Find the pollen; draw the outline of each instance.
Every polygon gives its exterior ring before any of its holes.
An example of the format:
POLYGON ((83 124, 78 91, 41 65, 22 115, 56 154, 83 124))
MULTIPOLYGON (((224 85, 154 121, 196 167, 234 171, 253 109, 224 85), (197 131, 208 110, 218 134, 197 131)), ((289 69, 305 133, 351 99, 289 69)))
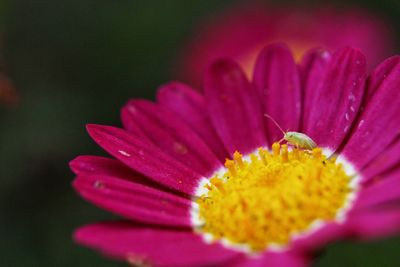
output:
POLYGON ((262 147, 256 152, 244 157, 238 152, 234 153, 233 160, 225 160, 225 170, 216 174, 204 185, 205 193, 196 200, 198 205, 198 216, 202 223, 197 231, 212 237, 214 241, 227 241, 231 244, 248 247, 252 252, 259 252, 274 246, 287 246, 293 238, 308 231, 314 223, 334 221, 338 219, 354 189, 351 185, 352 176, 346 174, 344 167, 333 158, 329 158, 323 154, 322 148, 316 148, 311 151, 307 150, 290 149, 285 145, 274 143, 271 151, 262 147))

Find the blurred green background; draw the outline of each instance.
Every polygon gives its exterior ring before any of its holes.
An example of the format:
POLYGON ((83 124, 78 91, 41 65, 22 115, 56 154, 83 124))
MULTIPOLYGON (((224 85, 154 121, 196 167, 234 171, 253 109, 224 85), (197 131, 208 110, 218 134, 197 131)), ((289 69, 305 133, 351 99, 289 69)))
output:
MULTIPOLYGON (((123 266, 126 264, 110 261, 85 248, 75 245, 71 239, 72 230, 83 224, 108 219, 113 216, 87 203, 77 196, 70 186, 73 176, 68 167, 68 162, 79 154, 104 154, 86 134, 84 124, 89 123, 119 125, 119 109, 129 97, 153 99, 156 88, 170 79, 171 64, 195 25, 203 18, 218 13, 234 1, 197 1, 171 0, 167 1, 101 0, 19 0, 11 1, 1 0, 0 5, 0 28, 4 37, 3 57, 9 74, 18 89, 21 98, 19 104, 13 107, 0 107, 0 236, 1 266, 123 266)), ((400 266, 400 237, 366 244, 343 242, 332 245, 322 255, 314 266, 400 266)), ((350 1, 335 3, 341 5, 360 5, 386 18, 400 37, 400 5, 397 0, 387 1, 350 1)), ((294 5, 286 0, 285 5, 294 5)))

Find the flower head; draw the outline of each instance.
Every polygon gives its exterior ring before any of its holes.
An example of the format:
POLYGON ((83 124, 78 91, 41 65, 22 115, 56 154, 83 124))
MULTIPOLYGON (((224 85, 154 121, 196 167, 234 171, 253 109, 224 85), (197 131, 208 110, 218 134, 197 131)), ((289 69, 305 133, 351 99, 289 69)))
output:
POLYGON ((364 10, 356 8, 335 8, 331 7, 299 8, 292 9, 252 4, 251 5, 234 7, 212 17, 200 24, 193 37, 186 46, 179 62, 178 76, 194 84, 201 84, 204 72, 210 63, 223 57, 233 58, 241 65, 247 75, 251 77, 257 56, 264 46, 276 42, 286 42, 293 52, 295 59, 299 60, 308 49, 315 47, 326 47, 331 50, 335 50, 345 46, 359 47, 368 58, 368 64, 373 67, 394 50, 394 40, 388 26, 383 19, 364 10))
POLYGON ((75 238, 78 243, 94 248, 107 255, 136 264, 162 266, 304 266, 310 263, 312 252, 335 240, 349 237, 367 240, 400 231, 400 211, 394 203, 400 199, 399 142, 400 123, 398 90, 400 82, 400 57, 396 56, 385 60, 367 77, 365 57, 357 50, 350 48, 341 49, 332 54, 318 49, 309 51, 297 66, 290 51, 285 45, 274 44, 265 48, 258 57, 253 77, 250 82, 239 65, 229 60, 221 60, 211 65, 206 74, 204 95, 179 82, 172 82, 159 88, 156 103, 144 100, 130 100, 122 110, 123 129, 108 126, 88 125, 89 135, 115 159, 92 156, 80 156, 71 162, 71 167, 77 176, 73 186, 84 198, 105 209, 124 217, 123 221, 98 223, 82 227, 76 231, 75 238), (282 129, 290 129, 289 143, 281 142, 283 134, 269 118, 274 118, 282 129), (318 147, 303 147, 300 142, 304 136, 315 141, 318 147), (300 141, 293 143, 294 136, 300 141))

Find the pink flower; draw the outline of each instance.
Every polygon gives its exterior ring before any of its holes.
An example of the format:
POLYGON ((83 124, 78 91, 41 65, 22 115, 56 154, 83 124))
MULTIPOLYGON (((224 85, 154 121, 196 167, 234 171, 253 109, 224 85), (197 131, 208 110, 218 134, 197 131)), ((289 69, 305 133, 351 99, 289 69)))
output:
POLYGON ((399 139, 400 101, 398 94, 400 82, 400 56, 395 56, 383 61, 367 78, 365 57, 356 49, 344 48, 332 54, 326 51, 310 50, 297 66, 287 46, 275 44, 265 48, 258 57, 252 81, 248 80, 239 66, 231 60, 221 60, 211 65, 205 76, 204 95, 179 82, 172 82, 159 88, 156 103, 145 100, 130 100, 122 110, 123 129, 108 126, 88 125, 87 129, 92 138, 115 159, 93 156, 79 156, 69 164, 77 176, 73 185, 82 197, 100 207, 126 218, 121 221, 105 222, 84 226, 76 231, 74 237, 78 243, 95 249, 111 257, 145 265, 168 266, 305 266, 310 263, 312 252, 338 239, 353 238, 366 240, 392 234, 400 230, 400 209, 395 203, 400 199, 399 139), (318 144, 318 148, 306 150, 276 143, 283 135, 265 114, 271 115, 284 129, 305 133, 318 144))
POLYGON ((178 62, 177 75, 182 79, 197 85, 201 84, 203 73, 209 64, 221 58, 227 57, 232 58, 239 62, 249 78, 252 73, 256 57, 265 45, 275 42, 284 42, 288 44, 297 60, 309 49, 315 47, 323 47, 333 51, 346 46, 356 47, 365 53, 370 67, 374 66, 394 51, 393 38, 390 30, 383 20, 361 9, 316 8, 312 9, 300 8, 291 9, 263 6, 256 6, 252 5, 235 7, 211 18, 200 26, 184 49, 178 62))

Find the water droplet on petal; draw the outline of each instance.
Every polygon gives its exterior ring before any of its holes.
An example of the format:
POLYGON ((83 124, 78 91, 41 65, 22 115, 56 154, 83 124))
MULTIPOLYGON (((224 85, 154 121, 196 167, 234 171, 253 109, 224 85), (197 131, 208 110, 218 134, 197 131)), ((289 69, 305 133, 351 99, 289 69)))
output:
POLYGON ((95 187, 93 188, 99 189, 103 189, 104 187, 104 185, 102 181, 100 180, 96 180, 93 185, 95 187))
POLYGON ((122 155, 126 157, 130 157, 131 155, 125 151, 121 150, 118 150, 118 152, 122 155))

